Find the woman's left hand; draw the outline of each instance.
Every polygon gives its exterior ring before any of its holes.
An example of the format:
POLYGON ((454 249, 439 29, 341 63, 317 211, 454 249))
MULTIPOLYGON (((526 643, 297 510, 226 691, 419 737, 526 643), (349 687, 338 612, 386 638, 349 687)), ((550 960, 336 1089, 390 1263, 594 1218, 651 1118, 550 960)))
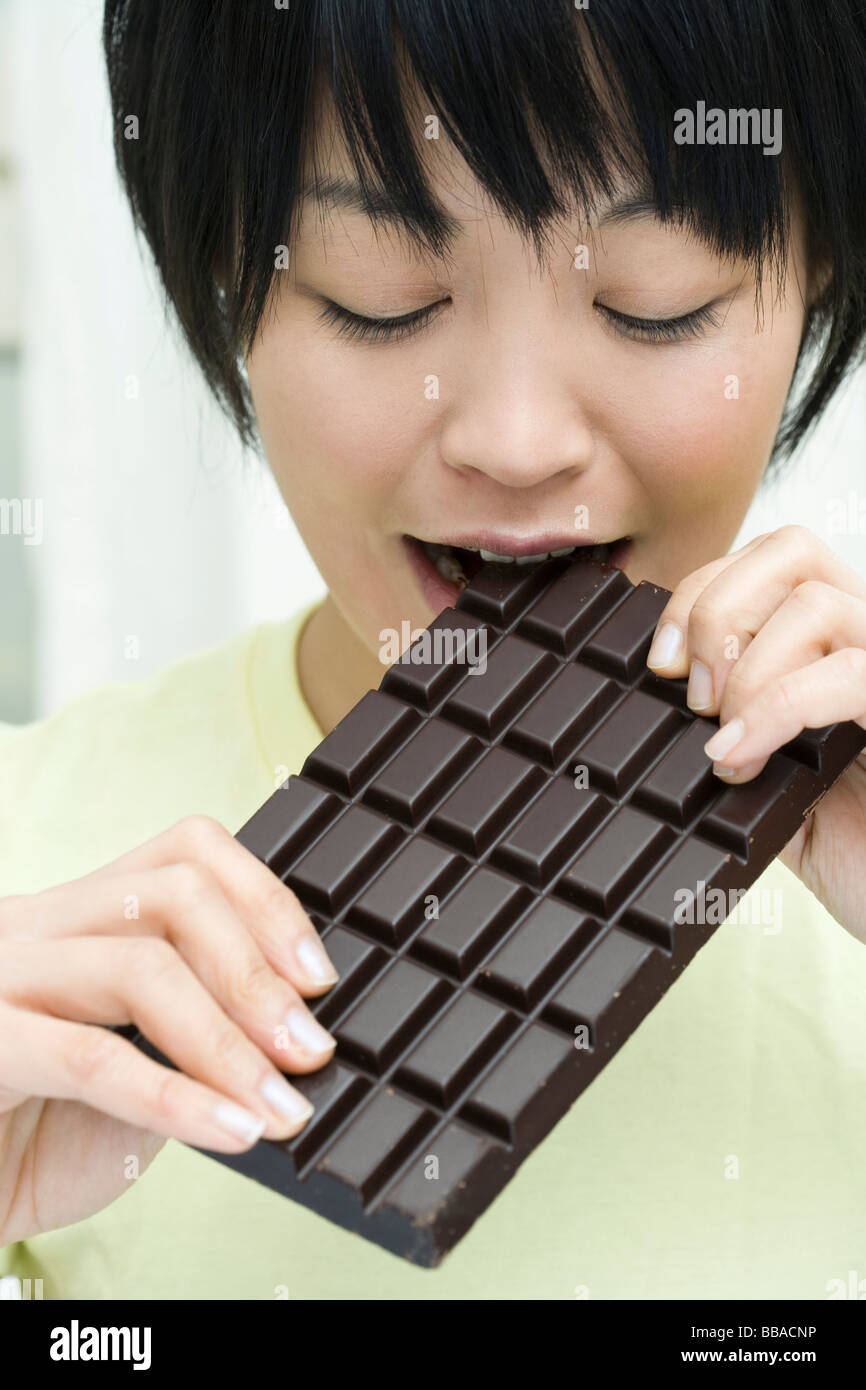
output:
MULTIPOLYGON (((772 753, 805 729, 852 720, 866 731, 866 583, 805 526, 789 525, 759 536, 739 550, 693 571, 675 589, 659 620, 647 664, 661 677, 689 677, 688 704, 696 714, 719 717, 720 729, 705 745, 715 769, 733 769, 721 779, 728 786, 747 782, 761 771, 772 753), (656 644, 666 624, 672 624, 681 637, 678 649, 660 647, 671 659, 661 665, 656 644)), ((778 857, 812 891, 836 920, 857 938, 866 943, 866 749, 835 782, 778 857)))

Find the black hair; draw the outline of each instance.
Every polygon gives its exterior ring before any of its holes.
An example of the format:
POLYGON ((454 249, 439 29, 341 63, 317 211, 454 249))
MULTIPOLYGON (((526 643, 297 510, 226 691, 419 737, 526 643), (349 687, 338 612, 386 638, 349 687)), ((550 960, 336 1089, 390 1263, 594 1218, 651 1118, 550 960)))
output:
POLYGON ((427 187, 418 132, 431 111, 501 212, 544 256, 546 229, 568 213, 590 214, 598 196, 610 197, 623 173, 648 188, 661 217, 696 231, 717 253, 784 271, 792 189, 801 197, 811 262, 829 267, 823 288, 808 312, 792 389, 770 465, 792 455, 862 352, 866 333, 866 0, 588 0, 587 9, 563 0, 105 0, 103 28, 117 162, 137 226, 145 236, 185 337, 211 388, 247 446, 259 442, 243 363, 265 314, 275 275, 275 247, 291 244, 322 94, 329 94, 361 187, 398 210, 403 232, 423 255, 447 255, 453 226, 427 187), (759 143, 707 147, 674 142, 675 112, 709 106, 783 111, 783 156, 765 155, 759 143), (416 77, 422 105, 415 107, 405 76, 416 77))

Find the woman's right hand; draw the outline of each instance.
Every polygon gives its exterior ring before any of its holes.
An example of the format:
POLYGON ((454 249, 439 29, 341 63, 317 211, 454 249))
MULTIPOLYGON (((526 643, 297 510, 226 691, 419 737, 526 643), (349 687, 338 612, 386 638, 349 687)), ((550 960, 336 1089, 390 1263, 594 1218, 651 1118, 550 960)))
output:
POLYGON ((313 1109, 282 1074, 314 1071, 332 1058, 335 1040, 318 1024, 300 997, 325 993, 337 978, 313 926, 293 893, 216 820, 194 815, 93 873, 41 892, 0 899, 0 1246, 79 1221, 110 1203, 147 1167, 168 1137, 228 1154, 246 1151, 261 1137, 287 1140, 305 1125, 313 1109), (127 1039, 95 1024, 131 1023, 180 1068, 177 1072, 148 1058, 127 1039))

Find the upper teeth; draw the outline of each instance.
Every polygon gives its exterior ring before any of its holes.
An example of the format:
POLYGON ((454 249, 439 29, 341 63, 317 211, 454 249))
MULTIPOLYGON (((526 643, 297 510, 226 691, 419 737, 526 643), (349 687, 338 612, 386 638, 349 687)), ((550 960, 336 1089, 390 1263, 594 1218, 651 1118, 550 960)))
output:
POLYGON ((545 560, 571 554, 575 549, 586 549, 589 556, 594 559, 601 559, 605 557, 610 547, 607 543, 588 547, 581 547, 573 546, 517 557, 510 555, 500 554, 482 549, 478 552, 482 560, 486 562, 528 564, 538 563, 545 560))
MULTIPOLYGON (((549 559, 569 555, 578 550, 591 559, 606 561, 612 545, 606 543, 592 546, 578 546, 566 547, 519 557, 480 549, 476 552, 483 562, 491 563, 527 565, 539 563, 549 559)), ((430 558, 441 575, 450 583, 455 584, 462 589, 468 581, 458 558, 444 550, 437 551, 433 543, 425 543, 430 558)))

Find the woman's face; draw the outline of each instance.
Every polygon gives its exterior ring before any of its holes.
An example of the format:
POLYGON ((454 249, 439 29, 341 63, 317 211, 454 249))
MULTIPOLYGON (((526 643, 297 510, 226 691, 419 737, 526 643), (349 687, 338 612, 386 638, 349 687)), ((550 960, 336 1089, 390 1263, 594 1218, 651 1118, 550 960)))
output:
MULTIPOLYGON (((247 366, 264 449, 286 502, 329 589, 340 620, 371 654, 379 652, 382 628, 424 627, 459 591, 414 542, 418 540, 518 556, 630 537, 627 550, 614 555, 633 582, 648 578, 671 589, 685 574, 729 550, 764 471, 785 403, 804 326, 807 285, 802 222, 794 216, 784 300, 764 281, 762 318, 756 322, 756 278, 745 262, 723 262, 685 230, 663 227, 645 208, 561 226, 553 236, 549 272, 540 271, 532 250, 489 204, 464 162, 442 136, 425 154, 435 195, 463 225, 449 263, 432 264, 360 212, 305 203, 299 237, 247 366), (428 322, 391 341, 346 336, 320 317, 327 300, 370 319, 408 315, 432 305, 428 322), (668 320, 706 312, 707 318, 664 327, 659 337, 627 319, 668 320)), ((350 161, 332 150, 325 172, 352 178, 350 161)))

